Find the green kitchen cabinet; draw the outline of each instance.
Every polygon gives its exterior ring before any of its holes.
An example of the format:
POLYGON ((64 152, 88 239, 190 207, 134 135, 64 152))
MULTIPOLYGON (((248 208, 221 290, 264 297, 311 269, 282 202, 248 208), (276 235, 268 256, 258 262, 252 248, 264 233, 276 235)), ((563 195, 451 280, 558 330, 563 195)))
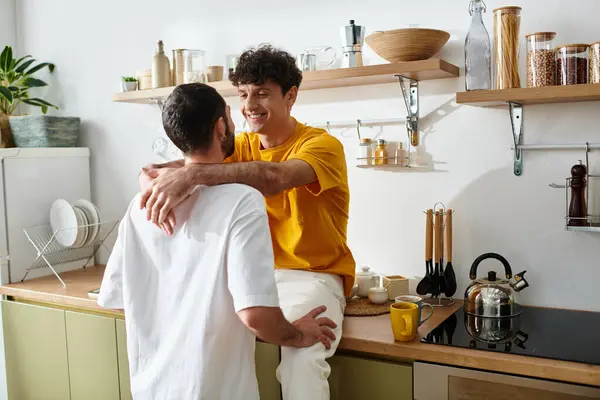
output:
POLYGON ((344 355, 336 355, 328 360, 331 367, 331 373, 329 377, 331 400, 358 400, 362 399, 377 400, 412 400, 412 366, 408 365, 344 355))
POLYGON ((120 400, 116 328, 114 318, 76 312, 66 311, 66 330, 70 384, 71 390, 71 400, 120 400))
POLYGON ((280 351, 279 346, 258 341, 256 342, 255 357, 256 372, 259 389, 260 399, 263 400, 281 400, 281 388, 276 376, 276 370, 280 361, 280 351))
POLYGON ((9 301, 2 301, 3 326, 6 362, 8 393, 9 400, 64 400, 70 398, 69 383, 69 373, 65 325, 65 311, 9 301))
POLYGON ((132 400, 132 396, 130 386, 129 363, 128 365, 126 335, 126 328, 125 321, 121 319, 116 319, 117 350, 119 375, 120 389, 120 400, 132 400))

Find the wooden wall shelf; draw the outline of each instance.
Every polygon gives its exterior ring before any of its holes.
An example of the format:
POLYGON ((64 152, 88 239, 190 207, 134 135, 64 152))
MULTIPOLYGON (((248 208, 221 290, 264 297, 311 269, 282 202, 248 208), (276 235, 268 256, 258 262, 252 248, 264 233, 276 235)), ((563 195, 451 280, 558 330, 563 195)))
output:
POLYGON ((525 105, 552 103, 580 102, 589 101, 600 101, 600 84, 585 84, 581 85, 556 86, 533 88, 522 88, 498 90, 459 92, 456 96, 456 103, 483 107, 504 105, 509 102, 525 105))
MULTIPOLYGON (((523 151, 533 149, 523 145, 523 126, 524 106, 537 104, 600 101, 600 84, 584 84, 580 85, 553 86, 534 88, 517 88, 513 89, 457 92, 455 101, 459 104, 484 107, 503 106, 508 105, 514 145, 514 162, 513 171, 516 176, 522 175, 523 169, 523 151)), ((554 146, 557 148, 566 146, 554 146)))
MULTIPOLYGON (((459 67, 440 59, 430 59, 419 61, 376 65, 353 68, 334 69, 304 72, 301 90, 310 90, 328 88, 356 86, 399 82, 393 75, 401 75, 418 81, 459 77, 459 67)), ((166 98, 172 91, 174 87, 118 93, 113 95, 112 101, 119 102, 150 104, 158 100, 166 98)), ((236 96, 238 91, 228 81, 212 82, 210 85, 216 88, 223 97, 236 96)))

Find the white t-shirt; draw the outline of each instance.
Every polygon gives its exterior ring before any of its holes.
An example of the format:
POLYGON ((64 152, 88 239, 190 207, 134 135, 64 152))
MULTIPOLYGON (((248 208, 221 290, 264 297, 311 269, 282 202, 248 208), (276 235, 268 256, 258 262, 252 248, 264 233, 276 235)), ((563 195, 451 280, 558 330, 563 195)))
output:
POLYGON ((255 336, 241 321, 235 312, 257 306, 279 307, 279 301, 274 276, 273 250, 263 196, 248 186, 232 184, 209 187, 198 186, 191 196, 176 209, 178 225, 172 237, 168 236, 146 219, 146 210, 139 210, 139 195, 132 201, 119 227, 118 238, 107 265, 98 300, 100 307, 124 309, 132 393, 135 400, 259 399, 254 360, 255 336))

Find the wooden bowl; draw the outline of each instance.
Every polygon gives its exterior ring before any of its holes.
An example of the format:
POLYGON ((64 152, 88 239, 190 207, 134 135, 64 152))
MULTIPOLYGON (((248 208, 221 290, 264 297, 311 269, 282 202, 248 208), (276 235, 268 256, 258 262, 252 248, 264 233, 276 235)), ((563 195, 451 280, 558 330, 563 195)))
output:
POLYGON ((400 62, 422 60, 429 59, 441 49, 451 36, 448 32, 434 29, 414 28, 409 28, 405 29, 400 29, 376 32, 368 36, 365 40, 368 45, 381 57, 390 62, 400 62))

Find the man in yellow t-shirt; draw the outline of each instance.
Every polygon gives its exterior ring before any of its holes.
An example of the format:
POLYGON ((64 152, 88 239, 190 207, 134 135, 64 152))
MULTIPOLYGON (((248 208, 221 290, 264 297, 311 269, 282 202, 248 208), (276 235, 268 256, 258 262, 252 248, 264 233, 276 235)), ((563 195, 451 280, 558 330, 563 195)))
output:
POLYGON ((349 193, 346 162, 342 144, 324 130, 310 127, 300 123, 290 115, 303 77, 292 55, 269 46, 262 46, 243 53, 230 80, 238 90, 242 113, 252 130, 235 136, 235 153, 222 164, 181 166, 178 162, 144 168, 140 177, 143 188, 141 206, 147 208, 147 217, 170 234, 175 224, 172 209, 184 199, 196 185, 215 185, 229 183, 243 183, 258 189, 265 196, 275 260, 275 273, 281 308, 288 320, 295 320, 321 304, 328 308, 323 314, 338 325, 334 331, 336 338, 329 350, 320 344, 304 349, 283 347, 277 376, 282 385, 284 400, 301 399, 329 399, 328 377, 331 369, 325 360, 333 355, 341 338, 345 295, 349 294, 354 281, 355 262, 346 242, 349 205, 349 193))

